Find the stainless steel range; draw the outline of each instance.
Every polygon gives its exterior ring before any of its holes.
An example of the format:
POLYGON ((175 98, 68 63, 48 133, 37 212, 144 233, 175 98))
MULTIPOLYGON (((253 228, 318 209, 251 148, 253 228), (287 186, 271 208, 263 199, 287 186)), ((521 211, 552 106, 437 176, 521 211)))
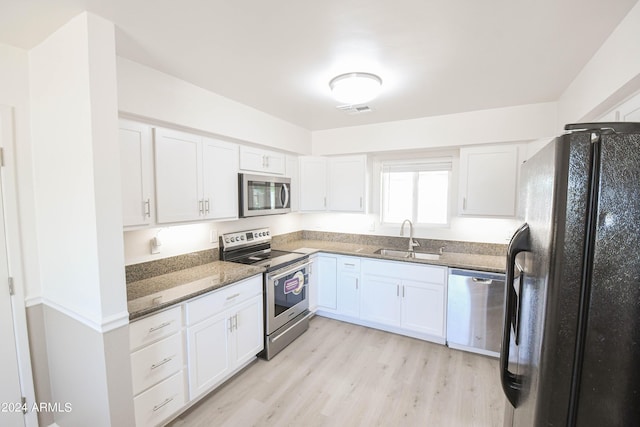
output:
POLYGON ((308 298, 309 264, 308 255, 299 253, 271 250, 271 236, 268 228, 251 230, 224 234, 220 238, 220 256, 222 260, 265 267, 266 271, 263 278, 265 307, 265 350, 260 356, 269 360, 308 329, 310 316, 308 298))

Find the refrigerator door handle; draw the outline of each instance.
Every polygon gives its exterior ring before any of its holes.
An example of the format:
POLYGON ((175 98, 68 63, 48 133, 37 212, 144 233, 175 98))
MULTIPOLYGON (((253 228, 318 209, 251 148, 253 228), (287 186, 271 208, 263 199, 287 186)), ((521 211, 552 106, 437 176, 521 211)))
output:
POLYGON ((500 370, 501 384, 504 392, 511 405, 515 408, 518 402, 521 386, 521 382, 517 375, 509 372, 509 353, 511 337, 511 328, 513 324, 515 333, 515 320, 519 309, 517 301, 517 295, 513 285, 515 274, 516 257, 520 252, 529 251, 529 226, 525 222, 515 233, 511 239, 507 251, 507 269, 506 280, 507 291, 505 294, 505 314, 502 345, 500 355, 500 370))

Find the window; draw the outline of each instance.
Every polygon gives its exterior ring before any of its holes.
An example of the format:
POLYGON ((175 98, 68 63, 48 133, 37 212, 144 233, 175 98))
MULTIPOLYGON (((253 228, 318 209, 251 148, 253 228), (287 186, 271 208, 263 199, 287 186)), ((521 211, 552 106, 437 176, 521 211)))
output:
POLYGON ((449 191, 451 176, 452 162, 450 158, 444 159, 433 159, 416 162, 388 162, 382 164, 381 191, 382 208, 381 223, 400 223, 405 219, 410 219, 414 224, 431 225, 446 225, 449 221, 449 191))

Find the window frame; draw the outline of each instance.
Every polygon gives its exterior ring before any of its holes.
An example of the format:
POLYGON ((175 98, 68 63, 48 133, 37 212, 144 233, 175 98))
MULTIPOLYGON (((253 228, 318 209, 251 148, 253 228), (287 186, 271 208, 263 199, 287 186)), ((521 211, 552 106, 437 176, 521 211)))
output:
POLYGON ((414 159, 406 159, 380 160, 379 173, 379 223, 383 227, 399 226, 402 221, 394 222, 386 220, 385 215, 386 192, 385 185, 385 173, 399 172, 403 169, 413 173, 412 184, 412 210, 410 219, 416 228, 450 228, 452 217, 454 216, 453 207, 453 201, 456 195, 454 179, 455 159, 454 155, 445 155, 447 156, 429 157, 422 157, 414 159), (447 171, 446 223, 435 223, 417 222, 418 214, 419 202, 418 198, 419 188, 419 171, 447 171))

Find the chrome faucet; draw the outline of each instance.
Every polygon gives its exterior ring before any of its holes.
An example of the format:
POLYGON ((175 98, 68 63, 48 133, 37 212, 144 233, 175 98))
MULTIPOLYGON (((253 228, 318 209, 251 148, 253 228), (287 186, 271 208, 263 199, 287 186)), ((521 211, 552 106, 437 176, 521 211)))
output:
POLYGON ((419 243, 413 240, 413 235, 414 231, 412 222, 408 219, 405 219, 401 225, 400 236, 404 236, 404 229, 405 223, 409 223, 410 230, 409 243, 408 251, 412 252, 414 251, 414 247, 420 246, 419 243))

